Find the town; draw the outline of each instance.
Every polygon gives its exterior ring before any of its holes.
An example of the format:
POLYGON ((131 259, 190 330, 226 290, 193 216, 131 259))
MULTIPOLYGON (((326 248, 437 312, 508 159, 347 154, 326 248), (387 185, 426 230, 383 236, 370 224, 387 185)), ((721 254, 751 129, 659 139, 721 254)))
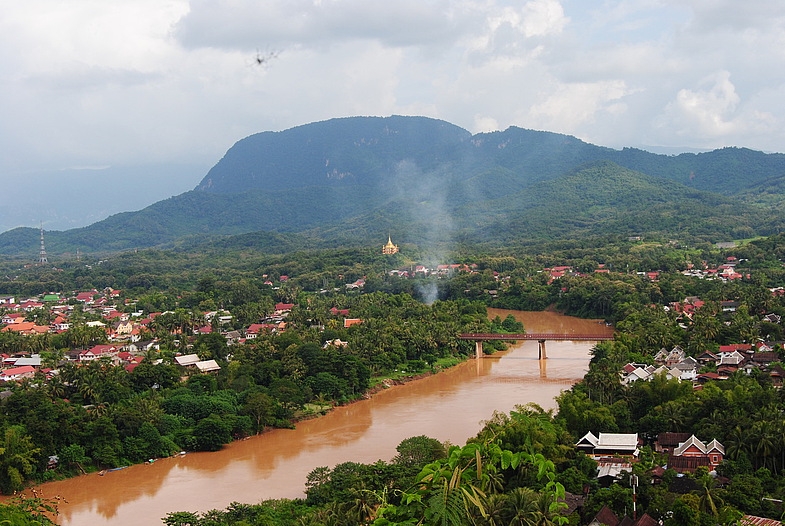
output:
MULTIPOLYGON (((752 473, 768 468, 773 478, 780 469, 780 447, 758 450, 753 440, 769 429, 754 426, 751 436, 735 435, 740 419, 719 425, 688 404, 739 395, 739 384, 763 401, 779 394, 785 379, 782 318, 785 299, 779 269, 750 258, 719 252, 693 265, 694 254, 652 270, 602 257, 600 251, 594 259, 544 257, 541 264, 504 257, 425 265, 412 262, 337 269, 330 279, 260 265, 245 277, 223 281, 200 272, 190 288, 162 290, 137 285, 138 278, 130 276, 123 287, 46 291, 32 296, 0 293, 0 350, 3 362, 0 397, 14 429, 25 430, 39 446, 38 459, 25 475, 37 480, 117 467, 194 450, 216 450, 228 442, 299 420, 362 397, 375 382, 433 372, 474 355, 471 345, 456 338, 463 332, 521 331, 508 320, 487 318, 486 307, 527 310, 550 306, 568 314, 594 318, 616 330, 615 340, 597 343, 585 380, 558 397, 559 414, 550 417, 573 437, 561 448, 558 478, 565 490, 559 509, 578 523, 647 525, 668 518, 651 505, 657 492, 688 504, 690 495, 709 490, 725 498, 728 516, 736 519, 776 513, 775 499, 744 509, 733 490, 752 473), (45 436, 43 423, 31 420, 30 404, 52 413, 50 425, 69 414, 83 422, 90 435, 70 431, 62 436, 45 436), (159 412, 152 427, 138 422, 129 428, 121 419, 155 392, 159 412), (426 287, 436 291, 437 299, 431 306, 412 296, 426 287), (641 513, 619 504, 633 494, 636 490, 641 513)), ((401 253, 389 238, 383 256, 401 258, 401 253)), ((765 498, 779 499, 780 487, 772 482, 765 498)), ((84 262, 79 273, 111 265, 84 262)), ((505 347, 489 343, 483 347, 490 354, 505 347)), ((42 272, 41 262, 23 272, 42 272)), ((3 489, 21 489, 8 480, 3 489)), ((310 493, 306 503, 321 503, 310 493)))

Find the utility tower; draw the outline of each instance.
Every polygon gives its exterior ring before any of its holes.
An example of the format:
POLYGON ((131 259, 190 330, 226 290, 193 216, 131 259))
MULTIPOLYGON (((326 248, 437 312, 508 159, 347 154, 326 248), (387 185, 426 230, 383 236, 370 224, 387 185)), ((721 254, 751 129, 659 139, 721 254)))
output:
POLYGON ((44 242, 44 232, 43 227, 41 222, 40 231, 40 247, 39 260, 39 264, 45 264, 48 262, 44 242))

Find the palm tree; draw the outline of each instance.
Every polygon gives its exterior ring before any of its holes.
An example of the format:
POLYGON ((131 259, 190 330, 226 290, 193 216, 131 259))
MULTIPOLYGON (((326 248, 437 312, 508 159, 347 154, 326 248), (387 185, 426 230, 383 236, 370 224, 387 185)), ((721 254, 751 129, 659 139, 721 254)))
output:
MULTIPOLYGON (((347 503, 345 511, 347 519, 357 524, 371 524, 376 518, 376 513, 380 506, 386 504, 386 501, 383 502, 378 493, 365 489, 351 489, 350 492, 354 498, 351 502, 347 503)), ((386 499, 386 490, 384 494, 386 499)))
POLYGON ((61 376, 59 375, 55 375, 48 381, 44 384, 47 392, 52 400, 60 399, 64 399, 66 392, 66 387, 61 376))
POLYGON ((96 404, 100 403, 100 396, 98 390, 100 379, 98 372, 95 367, 86 366, 79 369, 77 373, 77 390, 82 396, 86 404, 91 403, 96 404))
POLYGON ((718 502, 721 507, 723 504, 722 500, 717 496, 714 490, 715 482, 714 478, 704 469, 701 474, 696 473, 700 488, 701 493, 699 503, 699 508, 701 512, 708 514, 714 517, 718 517, 718 502))
POLYGON ((507 501, 506 494, 491 494, 486 497, 484 504, 486 515, 484 519, 477 517, 474 518, 476 524, 480 524, 490 526, 505 526, 511 523, 506 519, 507 501))
POLYGON ((508 518, 510 526, 536 526, 540 523, 542 516, 539 504, 539 494, 530 488, 524 487, 518 487, 507 494, 508 518))
POLYGON ((754 452, 756 460, 756 465, 760 467, 772 467, 776 475, 777 437, 776 430, 770 421, 756 421, 753 425, 750 433, 755 444, 754 452))

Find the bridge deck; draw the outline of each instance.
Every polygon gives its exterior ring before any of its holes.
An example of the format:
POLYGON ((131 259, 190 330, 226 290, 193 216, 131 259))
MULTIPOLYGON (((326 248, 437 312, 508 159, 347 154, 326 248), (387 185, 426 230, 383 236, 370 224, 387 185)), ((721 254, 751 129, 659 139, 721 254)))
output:
POLYGON ((504 334, 482 333, 470 333, 458 335, 458 339, 479 341, 500 340, 535 340, 540 341, 544 340, 555 341, 604 341, 613 339, 613 335, 585 334, 569 334, 547 333, 504 334))

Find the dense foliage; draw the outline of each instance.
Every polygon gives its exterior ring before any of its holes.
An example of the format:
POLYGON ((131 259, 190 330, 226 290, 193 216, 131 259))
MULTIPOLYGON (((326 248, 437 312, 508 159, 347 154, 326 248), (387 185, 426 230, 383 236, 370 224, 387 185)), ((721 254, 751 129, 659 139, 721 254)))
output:
MULTIPOLYGON (((363 318, 363 323, 345 330, 330 313, 328 300, 317 297, 305 298, 289 319, 289 327, 285 333, 264 333, 255 339, 229 347, 220 332, 194 337, 191 349, 204 359, 214 359, 223 366, 218 374, 195 374, 172 363, 175 346, 151 352, 131 373, 103 358, 84 364, 60 363, 59 374, 47 380, 42 373, 12 385, 0 414, 0 490, 8 493, 22 489, 27 478, 38 479, 99 468, 111 468, 171 455, 182 450, 217 450, 234 438, 262 432, 268 426, 287 426, 305 414, 323 411, 337 403, 346 403, 362 395, 371 385, 371 375, 422 373, 435 367, 440 359, 461 357, 472 351, 468 344, 455 339, 460 332, 488 327, 484 305, 463 300, 425 305, 408 296, 378 292, 342 299, 344 305, 363 318), (46 470, 50 455, 61 458, 58 470, 46 470), (315 322, 327 327, 322 330, 313 329, 315 322)), ((81 330, 79 324, 65 333, 47 338, 0 332, 0 349, 15 353, 25 348, 17 346, 30 338, 42 346, 40 351, 56 363, 63 354, 55 346, 68 345, 70 332, 81 330)), ((175 345, 171 334, 191 325, 183 308, 157 317, 152 336, 159 333, 166 345, 175 345)))
MULTIPOLYGON (((62 362, 64 351, 103 342, 106 336, 85 324, 94 315, 76 307, 73 327, 60 335, 25 336, 0 331, 0 352, 38 354, 53 365, 60 365, 60 374, 46 381, 42 376, 12 384, 0 407, 0 490, 20 490, 27 479, 41 480, 165 456, 183 450, 215 450, 232 439, 284 425, 361 396, 378 379, 393 374, 415 375, 473 353, 471 345, 456 338, 461 332, 519 332, 523 329, 512 318, 487 320, 486 306, 534 310, 552 307, 573 315, 603 318, 616 324, 616 340, 597 345, 585 380, 560 396, 557 416, 530 405, 490 419, 474 440, 463 446, 447 448, 426 436, 404 440, 393 461, 317 468, 307 477, 307 499, 232 506, 225 511, 169 514, 166 524, 291 524, 295 516, 303 524, 513 524, 541 524, 586 521, 605 504, 622 516, 633 498, 625 481, 600 489, 593 461, 575 451, 573 443, 586 432, 637 432, 649 442, 662 431, 683 431, 726 444, 727 459, 717 471, 729 481, 722 487, 703 471, 687 477, 688 485, 668 471, 660 484, 651 484, 650 469, 660 461, 647 447, 633 470, 641 479, 638 508, 669 524, 731 524, 740 512, 776 516, 771 499, 785 499, 783 398, 769 374, 740 372, 723 381, 709 381, 699 390, 663 376, 623 386, 619 373, 626 363, 650 364, 658 351, 679 345, 691 356, 732 343, 783 340, 782 325, 762 319, 764 314, 785 315, 785 296, 771 293, 785 284, 785 236, 778 235, 725 250, 702 244, 687 248, 671 243, 628 241, 592 246, 589 240, 554 243, 546 254, 457 252, 452 256, 472 271, 402 277, 389 274, 391 267, 413 268, 413 262, 359 250, 307 251, 276 255, 233 249, 205 254, 157 251, 128 254, 51 269, 42 266, 21 268, 6 260, 0 294, 31 295, 50 291, 112 287, 123 288, 120 304, 129 311, 162 312, 147 329, 162 344, 131 372, 100 359, 80 366, 62 362), (220 332, 190 336, 210 309, 233 313, 224 330, 241 329, 269 315, 280 300, 294 303, 284 332, 261 332, 257 338, 230 346, 220 332), (192 352, 222 364, 218 374, 193 374, 172 363, 177 351, 192 352), (702 279, 682 272, 695 268, 714 269, 733 257, 738 280, 702 279), (568 492, 580 493, 591 489, 581 514, 565 515, 559 500, 568 492), (698 296, 704 305, 687 318, 673 305, 698 296), (348 310, 360 323, 346 327, 332 309, 348 310), (57 469, 47 469, 52 454, 60 457, 57 469), (360 291, 343 285, 364 280, 360 291), (722 310, 732 300, 735 310, 722 310)), ((52 321, 48 306, 28 314, 42 323, 52 321)), ((2 512, 28 513, 12 506, 2 512)))

